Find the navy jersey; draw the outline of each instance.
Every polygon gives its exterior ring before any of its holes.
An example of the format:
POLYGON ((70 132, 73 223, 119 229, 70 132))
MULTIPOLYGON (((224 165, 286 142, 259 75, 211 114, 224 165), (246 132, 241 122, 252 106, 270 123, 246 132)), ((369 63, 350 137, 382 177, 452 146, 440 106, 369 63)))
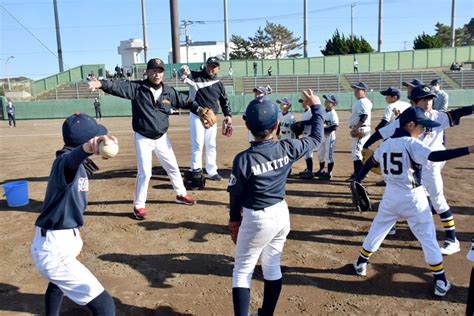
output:
POLYGON ((85 158, 88 154, 84 153, 81 146, 71 152, 67 152, 62 154, 57 157, 53 164, 49 179, 46 193, 42 208, 41 213, 36 221, 35 225, 46 229, 53 230, 76 228, 83 226, 84 222, 83 215, 87 205, 87 196, 89 188, 88 176, 85 167, 81 164, 77 169, 77 171, 68 169, 67 164, 68 155, 81 155, 85 158), (68 181, 68 173, 72 173, 70 181, 68 181))
POLYGON ((308 137, 304 137, 300 139, 290 139, 277 141, 269 140, 258 142, 252 142, 250 148, 240 153, 234 158, 232 171, 227 190, 231 196, 231 220, 235 221, 240 220, 240 212, 242 206, 248 208, 258 210, 276 204, 284 199, 286 181, 291 169, 293 163, 304 156, 308 152, 312 151, 320 144, 323 137, 323 115, 320 104, 311 108, 313 115, 311 119, 311 133, 308 137))

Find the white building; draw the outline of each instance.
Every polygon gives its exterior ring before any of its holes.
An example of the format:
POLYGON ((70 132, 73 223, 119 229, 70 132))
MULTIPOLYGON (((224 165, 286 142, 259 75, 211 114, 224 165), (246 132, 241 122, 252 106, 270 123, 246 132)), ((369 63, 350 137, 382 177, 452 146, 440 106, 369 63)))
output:
MULTIPOLYGON (((181 63, 198 63, 205 62, 209 57, 214 56, 223 55, 225 51, 225 42, 207 41, 199 41, 190 43, 188 47, 184 44, 180 46, 180 59, 181 63)), ((168 58, 168 63, 172 63, 172 50, 170 48, 168 58)), ((232 50, 229 46, 229 55, 232 50)))
POLYGON ((118 52, 121 56, 122 66, 124 70, 131 70, 134 64, 141 63, 141 52, 143 49, 143 41, 140 39, 128 39, 130 40, 120 41, 120 46, 117 46, 118 52))

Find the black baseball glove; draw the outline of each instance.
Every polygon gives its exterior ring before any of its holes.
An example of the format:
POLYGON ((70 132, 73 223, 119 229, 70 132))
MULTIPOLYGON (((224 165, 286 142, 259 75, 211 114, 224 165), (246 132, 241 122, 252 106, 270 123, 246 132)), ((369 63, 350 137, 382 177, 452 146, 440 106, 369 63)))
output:
POLYGON ((301 121, 297 121, 299 122, 296 122, 290 126, 291 131, 294 133, 296 137, 298 137, 303 133, 305 125, 304 127, 304 125, 301 121))
POLYGON ((361 183, 352 180, 350 186, 352 195, 353 205, 359 212, 368 211, 370 211, 372 208, 371 202, 369 197, 367 191, 361 183))

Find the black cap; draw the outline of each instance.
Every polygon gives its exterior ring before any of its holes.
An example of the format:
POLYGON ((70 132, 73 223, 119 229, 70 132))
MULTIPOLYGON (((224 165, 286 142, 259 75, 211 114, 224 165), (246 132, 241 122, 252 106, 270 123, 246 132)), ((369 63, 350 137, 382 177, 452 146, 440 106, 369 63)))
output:
POLYGON ((245 112, 245 120, 248 127, 251 131, 262 131, 273 127, 278 119, 278 114, 279 110, 277 106, 269 99, 265 97, 261 97, 253 100, 249 103, 245 112))
POLYGON ((214 66, 220 66, 220 62, 219 58, 215 57, 209 57, 206 62, 207 65, 214 66))
POLYGON ((399 98, 401 97, 401 93, 399 89, 395 87, 388 87, 388 89, 381 91, 380 90, 381 95, 388 96, 397 96, 399 98))
POLYGON ((402 82, 402 85, 406 87, 410 86, 411 87, 415 87, 419 85, 424 85, 424 82, 420 80, 416 79, 413 79, 413 80, 409 82, 407 81, 402 82))
POLYGON ((428 86, 424 85, 420 85, 415 87, 414 87, 410 94, 409 99, 414 101, 426 98, 433 97, 431 98, 436 98, 437 96, 433 89, 428 86))
POLYGON ((365 83, 361 81, 356 82, 355 84, 351 85, 351 87, 356 89, 363 90, 367 91, 368 89, 368 85, 365 83))
POLYGON ((326 94, 328 95, 323 95, 323 98, 332 103, 336 105, 338 104, 338 100, 336 96, 337 95, 331 94, 326 94))
POLYGON ((420 124, 426 127, 437 127, 441 125, 441 124, 428 118, 425 114, 427 112, 421 108, 416 106, 412 106, 410 107, 400 114, 399 118, 400 126, 404 126, 406 123, 413 122, 420 124))
POLYGON ((441 83, 440 79, 435 79, 433 80, 432 80, 430 84, 431 86, 438 85, 441 83))
POLYGON ((158 58, 153 58, 155 59, 150 59, 147 64, 147 70, 152 69, 160 69, 165 70, 164 68, 164 64, 162 60, 158 58))
POLYGON ((63 124, 62 129, 64 144, 69 147, 76 147, 81 145, 85 143, 95 136, 106 135, 107 133, 107 129, 105 126, 97 124, 96 120, 90 116, 86 114, 77 112, 66 119, 63 124))

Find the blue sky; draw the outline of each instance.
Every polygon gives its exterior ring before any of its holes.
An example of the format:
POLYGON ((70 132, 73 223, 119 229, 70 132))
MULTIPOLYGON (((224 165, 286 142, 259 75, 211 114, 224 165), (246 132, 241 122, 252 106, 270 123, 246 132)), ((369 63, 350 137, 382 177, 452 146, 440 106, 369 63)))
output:
MULTIPOLYGON (((131 38, 142 38, 141 11, 140 0, 58 0, 58 4, 63 54, 65 69, 84 64, 104 64, 111 71, 116 64, 120 64, 120 57, 117 52, 118 42, 131 38)), ((53 5, 53 0, 0 0, 0 78, 5 78, 5 61, 10 56, 15 56, 6 64, 9 76, 25 76, 35 79, 58 73, 58 59, 50 51, 57 53, 53 5), (15 19, 25 26, 29 32, 24 29, 15 19)), ((354 26, 355 35, 364 37, 376 50, 377 39, 378 0, 361 1, 351 0, 338 0, 324 1, 308 0, 308 56, 321 56, 320 51, 336 29, 348 36, 351 30, 350 3, 356 2, 354 26)), ((414 38, 423 32, 434 35, 434 26, 438 21, 450 26, 451 0, 384 0, 383 51, 411 49, 414 38)), ((259 26, 264 26, 266 20, 284 25, 298 36, 303 37, 303 0, 228 0, 229 35, 252 36, 259 26)), ((223 20, 223 0, 179 0, 179 20, 204 21, 204 23, 190 26, 189 31, 193 41, 215 40, 224 41, 223 20)), ((146 0, 148 32, 149 57, 157 56, 165 60, 171 47, 169 0, 146 0)), ((456 0, 456 28, 466 24, 474 14, 474 0, 456 0)))

